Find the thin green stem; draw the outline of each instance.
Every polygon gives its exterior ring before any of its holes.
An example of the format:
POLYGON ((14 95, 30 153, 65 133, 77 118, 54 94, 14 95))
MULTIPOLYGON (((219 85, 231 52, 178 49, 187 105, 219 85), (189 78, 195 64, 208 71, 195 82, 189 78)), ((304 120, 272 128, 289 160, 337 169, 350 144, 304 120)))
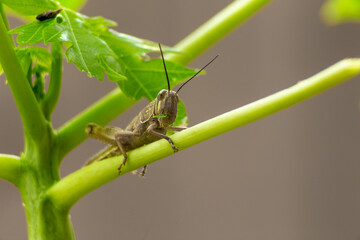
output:
MULTIPOLYGON (((301 102, 351 78, 360 73, 360 59, 346 59, 337 63, 306 80, 302 81, 291 87, 247 105, 223 114, 192 127, 188 129, 173 135, 172 139, 180 150, 184 149, 221 134, 260 119, 301 102)), ((91 191, 104 184, 118 177, 117 168, 123 159, 123 156, 116 156, 93 164, 87 167, 81 169, 67 176, 50 188, 47 195, 58 208, 67 210, 82 197, 91 191)), ((163 158, 174 152, 166 140, 161 140, 134 150, 128 153, 128 163, 121 169, 123 174, 163 158)))
POLYGON ((238 26, 243 23, 264 6, 272 0, 235 0, 225 8, 218 13, 201 26, 178 43, 173 47, 179 50, 185 52, 185 54, 168 54, 166 58, 178 63, 185 64, 189 63, 202 53, 224 37, 238 26))
POLYGON ((13 155, 4 154, 0 154, 0 178, 8 181, 14 184, 16 184, 16 183, 20 176, 21 172, 21 168, 20 157, 13 155))
POLYGON ((51 74, 50 81, 48 89, 44 99, 41 106, 42 108, 43 113, 46 119, 50 121, 52 113, 58 101, 61 89, 62 79, 62 43, 52 43, 52 53, 51 74))
POLYGON ((0 63, 3 69, 13 95, 21 117, 23 123, 25 134, 30 135, 32 139, 37 139, 41 138, 44 131, 46 127, 46 122, 30 86, 26 77, 17 58, 11 42, 11 40, 7 32, 6 27, 3 21, 3 17, 1 15, 0 20, 0 63))
POLYGON ((86 125, 91 122, 93 122, 101 125, 105 125, 112 120, 117 116, 126 110, 135 103, 135 100, 129 99, 117 88, 112 91, 89 107, 72 119, 66 123, 58 130, 57 135, 60 146, 61 151, 61 155, 60 159, 87 138, 85 131, 86 125))

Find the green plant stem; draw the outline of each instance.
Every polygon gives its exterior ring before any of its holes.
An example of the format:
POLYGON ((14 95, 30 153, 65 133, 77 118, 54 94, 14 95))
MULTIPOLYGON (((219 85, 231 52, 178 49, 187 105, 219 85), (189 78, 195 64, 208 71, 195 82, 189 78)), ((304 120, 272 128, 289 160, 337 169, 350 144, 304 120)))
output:
MULTIPOLYGON (((186 64, 200 55, 205 50, 210 47, 245 20, 250 17, 270 0, 245 0, 243 1, 235 1, 206 23, 176 45, 176 48, 180 51, 191 53, 191 57, 185 54, 168 54, 166 58, 171 61, 175 61, 181 64, 186 64)), ((115 89, 94 104, 59 128, 58 133, 59 141, 62 146, 62 156, 64 156, 87 138, 85 131, 86 125, 90 122, 94 122, 104 126, 135 103, 135 101, 125 96, 125 94, 117 89, 115 89)))
MULTIPOLYGON (((2 18, 7 31, 11 30, 10 29, 9 24, 6 17, 5 10, 3 4, 0 3, 0 14, 2 18)), ((14 40, 13 42, 11 34, 8 34, 10 39, 11 39, 11 43, 13 47, 15 47, 14 40)))
MULTIPOLYGON (((360 59, 346 59, 337 63, 306 80, 300 82, 289 88, 229 112, 223 114, 194 126, 181 132, 175 134, 171 137, 180 151, 184 149, 221 134, 260 119, 301 102, 351 78, 360 73, 360 59)), ((47 195, 59 209, 68 209, 87 193, 104 184, 118 177, 117 168, 123 160, 123 156, 116 156, 93 164, 87 167, 81 169, 67 176, 50 188, 47 195)), ((161 140, 134 150, 128 153, 128 162, 122 169, 122 174, 126 173, 165 157, 174 152, 166 140, 161 140)))
POLYGON ((28 81, 16 56, 1 15, 0 20, 0 62, 3 68, 22 120, 24 129, 25 143, 25 149, 20 160, 13 158, 0 158, 1 165, 7 173, 1 172, 2 176, 15 183, 21 194, 25 208, 29 235, 29 240, 67 239, 69 240, 74 239, 71 223, 67 211, 60 210, 56 209, 52 203, 42 197, 46 191, 60 179, 58 161, 58 155, 59 149, 50 124, 45 118, 28 81))
POLYGON ((61 156, 60 159, 87 138, 85 131, 86 125, 91 122, 93 122, 101 125, 105 125, 134 104, 135 100, 130 99, 123 94, 120 89, 116 88, 105 96, 89 107, 58 129, 57 136, 60 145, 61 153, 60 151, 61 156))
POLYGON ((189 63, 202 53, 224 37, 238 26, 247 20, 264 6, 272 0, 235 0, 205 23, 173 47, 179 50, 185 52, 185 54, 167 54, 166 58, 178 63, 185 64, 189 63))
POLYGON ((4 8, 3 4, 0 3, 0 13, 5 26, 7 31, 9 31, 10 27, 9 29, 9 25, 6 17, 4 8))
POLYGON ((58 101, 61 89, 62 79, 62 47, 62 43, 52 43, 52 54, 51 73, 49 86, 47 92, 43 101, 41 105, 43 113, 45 117, 48 121, 50 121, 52 113, 58 101))
POLYGON ((17 179, 19 179, 21 172, 21 168, 20 157, 13 155, 4 154, 0 154, 0 178, 8 181, 16 185, 17 179))
POLYGON ((70 240, 74 239, 73 231, 70 219, 67 211, 57 209, 49 200, 43 197, 46 193, 48 189, 60 180, 59 167, 59 155, 60 149, 56 138, 50 123, 48 123, 46 132, 44 130, 42 139, 35 141, 25 135, 25 151, 21 156, 21 160, 23 172, 17 181, 17 185, 22 197, 26 214, 29 240, 65 239, 70 240))
MULTIPOLYGON (((24 205, 27 218, 28 234, 28 240, 40 240, 59 239, 74 240, 75 238, 72 226, 70 219, 69 212, 67 211, 57 209, 48 199, 43 199, 41 195, 39 195, 39 189, 31 188, 21 191, 22 197, 25 192, 25 197, 23 197, 24 205), (28 192, 33 190, 33 193, 28 192)), ((28 179, 32 181, 31 177, 28 179)))
POLYGON ((46 127, 46 122, 30 86, 18 60, 16 56, 9 36, 3 21, 3 15, 0 18, 0 63, 3 69, 9 85, 12 92, 22 120, 24 128, 24 132, 30 136, 34 139, 40 139, 46 127))

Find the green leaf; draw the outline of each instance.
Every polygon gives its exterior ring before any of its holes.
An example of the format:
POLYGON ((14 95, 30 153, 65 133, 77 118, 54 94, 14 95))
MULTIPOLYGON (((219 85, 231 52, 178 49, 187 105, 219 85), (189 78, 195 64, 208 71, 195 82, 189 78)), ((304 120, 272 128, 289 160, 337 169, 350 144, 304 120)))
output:
POLYGON ((45 48, 32 46, 33 47, 22 47, 16 48, 16 54, 18 58, 23 70, 27 77, 30 85, 31 86, 36 97, 40 101, 45 95, 44 86, 45 80, 44 75, 50 73, 51 69, 51 55, 45 48), (33 75, 35 75, 35 81, 33 84, 33 75))
MULTIPOLYGON (((122 34, 117 33, 113 31, 106 32, 101 37, 115 53, 118 57, 117 58, 119 64, 117 69, 113 71, 118 72, 127 77, 127 79, 112 79, 109 75, 110 80, 116 80, 118 85, 127 96, 138 99, 144 96, 149 100, 153 100, 161 89, 167 89, 167 83, 163 64, 161 59, 155 59, 147 61, 142 58, 139 53, 154 51, 159 51, 157 44, 146 41, 136 40, 134 45, 126 47, 123 44, 128 44, 129 38, 122 34)), ((194 75, 196 71, 185 67, 181 65, 167 61, 166 63, 171 86, 173 86, 194 75)))
POLYGON ((108 31, 108 26, 117 26, 117 23, 108 19, 106 19, 100 16, 98 16, 90 18, 83 15, 82 16, 85 21, 83 22, 85 23, 87 27, 91 29, 95 32, 99 32, 97 33, 100 34, 103 32, 108 31))
POLYGON ((108 76, 109 80, 117 81, 122 80, 127 80, 127 78, 123 75, 119 74, 118 71, 120 71, 120 66, 118 62, 115 58, 108 56, 99 56, 99 60, 102 65, 104 68, 108 76))
POLYGON ((1 65, 0 66, 0 77, 3 73, 3 69, 1 65))
MULTIPOLYGON (((167 89, 167 83, 162 61, 161 59, 154 59, 146 62, 132 57, 125 58, 119 59, 119 63, 123 66, 123 74, 127 76, 127 80, 121 80, 117 81, 119 86, 128 96, 133 98, 138 99, 144 96, 149 100, 153 100, 161 89, 167 89)), ((186 68, 181 65, 170 62, 166 62, 171 87, 179 83, 192 76, 196 71, 186 68)))
POLYGON ((42 13, 46 11, 58 9, 59 7, 60 6, 53 1, 51 0, 0 0, 0 3, 3 3, 16 12, 22 15, 37 15, 42 13))
MULTIPOLYGON (((147 56, 144 56, 144 54, 152 52, 159 52, 159 48, 158 43, 153 42, 148 40, 141 39, 127 34, 117 32, 111 29, 107 31, 103 31, 102 38, 108 43, 112 44, 116 44, 116 49, 121 53, 120 57, 125 57, 131 55, 135 55, 142 56, 143 60, 147 60, 147 56)), ((170 53, 177 53, 182 54, 179 51, 170 47, 162 45, 163 51, 170 53)))
POLYGON ((32 64, 32 60, 29 51, 28 51, 24 48, 18 48, 14 50, 16 50, 16 54, 22 68, 26 76, 28 76, 28 80, 31 86, 31 81, 32 77, 31 79, 32 72, 31 74, 32 64), (30 74, 31 75, 29 77, 28 74, 30 74), (30 73, 29 72, 30 70, 30 73))
POLYGON ((16 40, 19 45, 24 45, 37 44, 43 41, 44 41, 43 36, 43 30, 50 26, 52 26, 56 24, 56 20, 55 18, 44 21, 37 21, 37 20, 33 22, 16 28, 9 31, 10 34, 14 34, 18 33, 16 40))
MULTIPOLYGON (((175 122, 174 121, 173 126, 179 126, 186 127, 188 124, 188 119, 185 106, 181 99, 178 103, 177 116, 175 122)), ((168 129, 167 134, 170 135, 174 134, 174 131, 168 129)))
POLYGON ((31 47, 27 47, 27 49, 30 53, 31 57, 32 57, 33 61, 36 61, 36 64, 41 66, 45 68, 49 73, 51 68, 52 57, 49 51, 46 49, 42 47, 37 47, 33 46, 31 47))
POLYGON ((174 126, 187 126, 188 124, 188 119, 185 106, 183 102, 183 101, 180 100, 178 104, 178 108, 177 115, 176 119, 173 125, 174 126))
POLYGON ((32 47, 18 48, 16 50, 17 53, 21 51, 23 51, 29 53, 31 58, 34 63, 41 66, 50 71, 51 59, 51 55, 48 50, 42 47, 30 46, 32 47))
MULTIPOLYGON (((85 71, 90 77, 94 76, 100 80, 104 80, 105 68, 99 61, 99 56, 104 55, 116 57, 110 48, 106 45, 107 44, 91 31, 94 29, 89 28, 90 23, 86 23, 87 17, 65 9, 55 18, 40 22, 39 20, 17 28, 10 31, 11 34, 18 33, 17 41, 20 45, 35 44, 44 41, 45 44, 53 42, 63 42, 69 47, 65 53, 65 54, 69 62, 74 63, 81 71, 85 71)), ((105 19, 104 23, 108 23, 105 19)))
POLYGON ((43 32, 45 44, 49 42, 67 42, 69 46, 65 54, 69 62, 74 63, 81 71, 85 71, 90 77, 94 76, 100 80, 104 79, 105 70, 98 60, 100 55, 107 55, 116 57, 106 43, 97 36, 88 28, 83 24, 86 19, 81 15, 64 9, 61 14, 65 20, 61 23, 58 23, 45 28, 43 32))
POLYGON ((22 47, 16 48, 16 54, 20 62, 25 73, 28 71, 29 65, 30 64, 32 64, 35 70, 34 72, 42 73, 45 72, 49 73, 50 72, 51 64, 51 55, 45 48, 32 46, 33 47, 22 47))
MULTIPOLYGON (((167 83, 163 66, 162 59, 150 59, 146 54, 150 52, 159 52, 158 44, 150 41, 141 39, 125 34, 119 33, 113 30, 109 30, 107 26, 112 26, 116 23, 101 17, 90 18, 81 14, 72 11, 68 9, 64 9, 56 18, 43 21, 35 21, 31 23, 17 28, 10 31, 11 34, 18 33, 17 42, 21 45, 36 44, 42 42, 46 43, 62 42, 68 48, 65 53, 68 61, 74 63, 81 71, 85 71, 90 77, 94 76, 102 81, 106 72, 110 80, 117 81, 118 86, 122 89, 127 96, 137 99, 145 97, 152 101, 161 89, 167 89, 167 83)), ((166 61, 171 85, 171 87, 192 76, 196 71, 187 68, 181 65, 166 61)), ((176 52, 171 48, 164 46, 163 48, 165 52, 176 52)))
POLYGON ((327 0, 322 7, 321 12, 324 19, 327 23, 332 24, 337 24, 347 22, 360 22, 360 1, 358 0, 327 0))

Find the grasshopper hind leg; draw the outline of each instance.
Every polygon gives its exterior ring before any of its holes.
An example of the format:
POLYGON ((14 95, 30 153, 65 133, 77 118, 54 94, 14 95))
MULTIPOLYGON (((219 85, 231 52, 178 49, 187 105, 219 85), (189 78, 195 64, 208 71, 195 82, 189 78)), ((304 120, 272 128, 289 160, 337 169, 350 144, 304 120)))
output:
POLYGON ((118 170, 119 176, 121 173, 121 169, 124 164, 125 166, 125 164, 127 160, 127 155, 125 150, 122 144, 118 142, 118 144, 119 148, 123 155, 123 161, 118 168, 118 170))
POLYGON ((125 146, 129 145, 134 138, 139 136, 139 134, 132 132, 127 131, 123 131, 115 134, 115 139, 120 151, 123 155, 124 157, 123 161, 118 168, 118 173, 121 174, 121 168, 126 164, 127 158, 126 148, 125 146))

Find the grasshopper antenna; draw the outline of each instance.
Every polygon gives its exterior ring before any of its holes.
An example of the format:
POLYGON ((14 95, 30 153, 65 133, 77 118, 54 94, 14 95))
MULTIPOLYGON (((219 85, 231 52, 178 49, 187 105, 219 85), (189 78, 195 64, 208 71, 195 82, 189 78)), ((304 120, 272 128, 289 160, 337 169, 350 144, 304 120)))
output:
POLYGON ((214 58, 203 67, 195 74, 189 79, 179 87, 179 89, 175 92, 177 93, 179 92, 181 88, 194 78, 196 76, 209 65, 220 55, 216 55, 214 58))
POLYGON ((168 87, 168 91, 170 91, 170 84, 167 71, 164 58, 160 42, 159 44, 159 47, 163 63, 166 76, 168 87))

